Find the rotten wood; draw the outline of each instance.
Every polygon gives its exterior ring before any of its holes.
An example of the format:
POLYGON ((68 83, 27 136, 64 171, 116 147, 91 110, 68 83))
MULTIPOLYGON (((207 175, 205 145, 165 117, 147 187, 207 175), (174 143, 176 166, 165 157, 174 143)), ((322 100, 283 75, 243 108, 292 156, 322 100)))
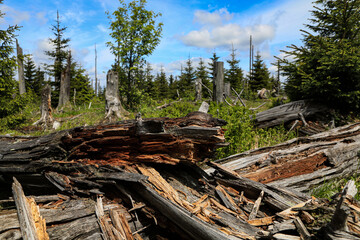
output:
POLYGON ((264 195, 264 191, 261 191, 261 192, 258 198, 255 202, 252 210, 250 214, 248 219, 251 220, 255 219, 258 211, 260 207, 261 202, 264 195))
POLYGON ((60 89, 59 96, 59 100, 57 108, 57 109, 61 110, 60 109, 70 102, 70 88, 71 72, 71 68, 72 60, 71 51, 69 51, 67 57, 67 65, 63 72, 61 74, 60 89))
POLYGON ((33 125, 41 125, 45 127, 47 127, 51 125, 54 121, 53 117, 52 117, 51 98, 51 89, 49 85, 48 84, 42 89, 41 96, 41 103, 40 108, 41 116, 39 120, 33 123, 33 125))

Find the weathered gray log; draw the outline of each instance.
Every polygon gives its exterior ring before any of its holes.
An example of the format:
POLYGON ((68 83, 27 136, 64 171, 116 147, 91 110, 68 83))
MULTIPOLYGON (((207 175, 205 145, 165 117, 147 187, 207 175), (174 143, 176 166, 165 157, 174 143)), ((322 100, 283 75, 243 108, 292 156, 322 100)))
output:
POLYGON ((31 207, 28 202, 25 196, 21 186, 19 182, 14 177, 14 182, 12 187, 14 199, 16 204, 17 212, 18 217, 21 231, 21 234, 24 239, 33 240, 38 240, 39 238, 32 213, 31 207))
POLYGON ((214 90, 213 101, 219 103, 223 102, 224 84, 224 63, 222 62, 216 62, 215 65, 215 70, 214 74, 215 78, 213 83, 214 85, 214 90))
POLYGON ((70 102, 70 89, 71 69, 71 51, 69 51, 68 54, 67 60, 67 64, 66 68, 61 74, 60 89, 59 96, 59 100, 58 104, 57 109, 60 109, 68 103, 70 102))
POLYGON ((195 101, 201 101, 202 97, 202 80, 200 78, 196 78, 198 79, 195 79, 195 101))
POLYGON ((17 58, 18 67, 18 71, 19 89, 20 95, 24 94, 26 91, 24 75, 24 70, 23 57, 24 59, 23 51, 18 42, 18 39, 16 39, 17 58))
POLYGON ((209 108, 209 104, 206 102, 202 102, 202 103, 198 111, 200 112, 207 113, 208 113, 209 108))
POLYGON ((35 125, 41 125, 45 127, 46 127, 50 126, 53 122, 51 103, 51 89, 49 85, 47 84, 43 89, 41 95, 41 103, 40 110, 41 116, 39 120, 32 124, 35 125))
MULTIPOLYGON (((336 178, 348 176, 354 174, 358 167, 358 152, 360 148, 360 123, 354 123, 345 126, 307 137, 301 137, 273 146, 256 149, 215 161, 228 169, 234 171, 241 176, 273 186, 292 189, 303 192, 307 192, 326 181, 336 178)), ((206 171, 211 172, 211 170, 206 171)))
POLYGON ((313 115, 317 113, 324 112, 328 110, 325 106, 315 102, 308 100, 299 100, 275 107, 265 111, 256 114, 255 120, 257 127, 262 128, 271 127, 283 124, 293 120, 299 119, 299 112, 305 117, 313 115))
POLYGON ((118 75, 117 71, 109 70, 107 74, 107 81, 105 94, 106 106, 106 114, 105 118, 109 119, 111 121, 115 121, 120 119, 123 118, 126 111, 122 106, 121 102, 119 98, 119 84, 118 75))

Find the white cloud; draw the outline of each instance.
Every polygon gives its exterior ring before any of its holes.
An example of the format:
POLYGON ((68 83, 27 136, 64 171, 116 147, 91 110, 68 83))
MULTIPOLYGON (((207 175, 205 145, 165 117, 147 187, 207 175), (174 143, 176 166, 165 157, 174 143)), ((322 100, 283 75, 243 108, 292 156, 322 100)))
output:
POLYGON ((24 11, 20 11, 13 9, 13 8, 6 5, 0 5, 0 10, 1 12, 6 14, 5 16, 5 20, 2 20, 0 23, 7 23, 7 21, 9 21, 8 24, 14 24, 16 25, 21 23, 30 19, 30 15, 29 12, 24 11))
POLYGON ((195 11, 194 16, 194 21, 199 23, 203 25, 210 25, 217 26, 222 24, 224 20, 225 21, 228 21, 232 19, 233 18, 233 14, 230 14, 225 7, 216 11, 212 12, 211 13, 206 11, 200 10, 195 11))
POLYGON ((36 46, 37 46, 34 52, 33 53, 34 60, 37 65, 42 64, 52 64, 52 62, 51 58, 47 55, 45 53, 46 51, 50 51, 53 50, 53 46, 48 39, 49 38, 42 38, 44 39, 40 39, 36 42, 36 46))
POLYGON ((111 31, 109 29, 102 24, 98 24, 97 27, 101 32, 105 33, 109 33, 111 31))
POLYGON ((220 26, 210 29, 204 29, 192 31, 186 35, 181 38, 184 44, 201 48, 205 48, 212 49, 218 47, 228 47, 234 44, 235 48, 242 50, 248 49, 249 36, 252 35, 255 43, 257 44, 261 44, 266 41, 272 39, 275 35, 275 30, 273 26, 262 24, 252 26, 244 27, 234 23, 230 23, 225 25, 220 26))

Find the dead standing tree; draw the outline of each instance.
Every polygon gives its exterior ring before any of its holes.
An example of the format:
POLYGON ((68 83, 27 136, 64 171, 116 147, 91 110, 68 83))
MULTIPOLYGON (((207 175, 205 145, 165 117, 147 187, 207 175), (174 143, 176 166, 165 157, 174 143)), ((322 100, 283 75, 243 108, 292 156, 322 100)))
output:
POLYGON ((222 62, 216 62, 215 65, 215 72, 214 76, 215 76, 214 86, 214 90, 213 101, 215 101, 218 103, 219 103, 223 102, 224 84, 224 63, 222 62))
POLYGON ((60 109, 67 104, 70 100, 70 91, 71 65, 71 51, 69 51, 67 61, 67 66, 65 70, 61 73, 60 91, 59 98, 59 102, 57 108, 58 109, 60 109))
POLYGON ((195 101, 201 101, 202 97, 202 80, 199 78, 198 77, 195 81, 195 101))
POLYGON ((113 114, 117 119, 122 118, 126 111, 122 106, 119 97, 119 90, 118 73, 112 70, 109 70, 107 74, 107 82, 105 95, 106 103, 106 116, 105 118, 110 120, 111 122, 113 114))
POLYGON ((43 89, 41 95, 42 97, 40 109, 41 114, 41 118, 32 125, 41 125, 45 127, 50 126, 53 122, 53 118, 51 112, 52 112, 51 103, 51 89, 49 85, 47 84, 43 89))
POLYGON ((18 73, 19 85, 19 89, 20 95, 24 94, 26 92, 24 76, 24 72, 23 57, 23 51, 19 44, 17 38, 16 41, 17 57, 18 69, 18 73))

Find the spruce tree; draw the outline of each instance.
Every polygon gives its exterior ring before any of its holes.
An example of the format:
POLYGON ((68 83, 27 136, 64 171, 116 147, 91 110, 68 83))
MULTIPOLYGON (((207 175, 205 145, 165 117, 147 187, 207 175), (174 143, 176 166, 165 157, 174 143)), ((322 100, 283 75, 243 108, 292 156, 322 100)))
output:
POLYGON ((193 90, 195 86, 195 85, 194 81, 196 77, 194 68, 192 65, 192 61, 189 57, 183 70, 180 77, 180 84, 181 89, 180 90, 182 94, 180 95, 184 95, 188 96, 191 94, 191 90, 193 90))
POLYGON ((236 57, 236 50, 232 45, 231 54, 231 59, 226 61, 229 65, 229 69, 225 71, 225 81, 229 82, 232 88, 233 88, 238 92, 240 92, 243 87, 243 72, 239 65, 240 60, 237 60, 236 57))
POLYGON ((39 90, 36 85, 36 66, 33 60, 32 59, 31 55, 25 55, 24 62, 24 74, 25 86, 28 92, 30 89, 34 93, 39 96, 40 94, 39 90))
POLYGON ((360 0, 316 0, 314 9, 311 12, 313 17, 306 26, 311 32, 302 30, 304 38, 302 46, 291 45, 289 51, 283 51, 287 54, 293 56, 293 60, 285 59, 281 59, 281 67, 283 75, 287 77, 285 88, 286 93, 292 100, 305 99, 313 99, 345 111, 360 111, 360 10, 360 0))
POLYGON ((73 98, 75 89, 76 89, 76 94, 75 98, 76 100, 76 104, 89 103, 94 96, 94 93, 91 87, 90 78, 86 72, 86 70, 79 64, 75 62, 74 61, 71 65, 71 70, 70 91, 70 96, 71 102, 73 102, 73 98))
POLYGON ((35 77, 34 86, 33 88, 35 93, 39 93, 37 94, 40 98, 41 94, 41 91, 45 84, 45 71, 41 70, 40 65, 35 72, 35 77))
MULTIPOLYGON (((14 73, 16 66, 16 57, 12 55, 14 52, 13 43, 15 39, 15 34, 20 28, 16 25, 14 26, 10 26, 4 30, 0 30, 0 118, 1 118, 14 113, 14 109, 9 105, 9 102, 12 101, 12 96, 15 91, 17 85, 14 79, 14 73)), ((0 10, 0 21, 4 14, 0 10)), ((4 0, 0 0, 0 4, 2 4, 4 0)))
MULTIPOLYGON (((209 75, 206 67, 204 62, 202 58, 200 58, 199 64, 196 70, 196 77, 202 80, 201 81, 201 82, 210 89, 210 83, 208 75, 209 75)), ((207 98, 210 97, 208 90, 204 89, 202 90, 203 97, 207 98)))
POLYGON ((214 52, 212 57, 210 58, 211 60, 209 64, 208 70, 209 68, 209 73, 211 81, 212 83, 214 79, 215 64, 219 59, 220 57, 217 56, 216 52, 214 52))
POLYGON ((54 38, 49 38, 50 43, 54 46, 52 51, 45 51, 45 54, 49 56, 54 60, 54 64, 50 65, 47 65, 48 70, 53 77, 54 75, 54 81, 50 84, 55 88, 52 92, 52 100, 53 98, 52 104, 56 107, 58 102, 59 96, 60 86, 61 74, 65 68, 65 64, 68 54, 67 47, 68 49, 68 44, 70 40, 69 38, 64 38, 65 30, 68 28, 61 26, 61 22, 59 17, 59 13, 57 11, 57 17, 56 21, 54 25, 52 25, 51 29, 54 35, 54 38))
POLYGON ((158 73, 155 79, 155 85, 158 92, 158 99, 164 99, 168 97, 168 95, 169 89, 166 77, 166 75, 163 68, 162 67, 160 73, 158 73))
POLYGON ((250 89, 253 91, 259 90, 263 88, 267 88, 268 90, 271 86, 270 81, 270 73, 266 65, 261 58, 259 51, 255 57, 255 60, 253 65, 253 69, 249 84, 250 84, 250 89))

